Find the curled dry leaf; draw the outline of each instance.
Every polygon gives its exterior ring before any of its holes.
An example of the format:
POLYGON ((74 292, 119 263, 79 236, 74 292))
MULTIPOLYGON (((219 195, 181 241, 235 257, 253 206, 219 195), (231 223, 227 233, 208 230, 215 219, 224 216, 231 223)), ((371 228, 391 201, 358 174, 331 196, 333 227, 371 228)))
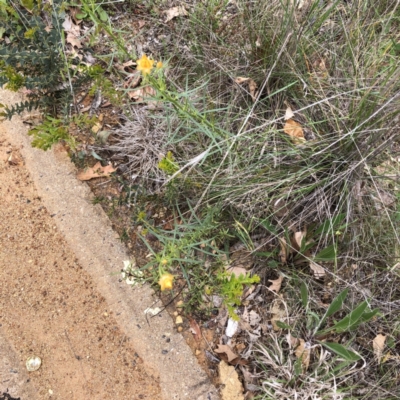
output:
POLYGON ((309 367, 311 351, 311 346, 309 342, 305 342, 303 339, 299 339, 300 345, 296 348, 295 353, 296 357, 301 360, 302 365, 304 371, 307 371, 308 367, 309 367))
POLYGON ((168 22, 174 18, 180 16, 187 16, 188 14, 187 10, 182 6, 176 6, 178 7, 173 7, 163 12, 166 14, 166 18, 165 22, 168 22))
POLYGON ((236 353, 234 353, 230 346, 226 345, 222 345, 220 344, 214 351, 219 354, 224 353, 225 353, 227 357, 227 361, 230 362, 235 359, 239 357, 238 356, 236 353))
POLYGON ((320 279, 324 277, 325 275, 325 269, 314 261, 310 261, 310 267, 313 272, 315 277, 318 279, 320 279))
POLYGON ((238 84, 247 83, 249 88, 249 92, 251 97, 253 101, 255 101, 257 97, 257 89, 258 87, 256 83, 253 79, 246 77, 238 77, 233 81, 238 84))
POLYGON ((297 122, 292 119, 288 119, 285 124, 283 129, 285 133, 291 136, 293 142, 296 143, 301 143, 305 141, 304 132, 302 127, 300 123, 297 122))
MULTIPOLYGON (((124 88, 127 88, 132 89, 137 87, 141 81, 141 75, 139 71, 137 71, 129 75, 128 79, 124 82, 124 88)), ((131 94, 137 91, 134 91, 129 94, 131 99, 131 94)))
POLYGON ((287 261, 288 256, 290 252, 288 245, 285 238, 278 238, 280 245, 281 249, 279 255, 280 258, 282 263, 285 264, 287 261))
POLYGON ((200 341, 202 336, 200 327, 199 326, 197 322, 197 321, 192 318, 189 318, 189 322, 191 331, 196 341, 200 341))
POLYGON ((102 166, 100 162, 97 162, 92 168, 88 168, 88 169, 78 174, 77 177, 79 180, 84 181, 89 180, 95 178, 103 177, 111 175, 112 173, 116 171, 111 164, 104 167, 102 166))
POLYGON ((386 337, 386 335, 378 334, 373 340, 373 348, 375 356, 378 361, 378 363, 381 363, 383 351, 385 347, 386 337))
POLYGON ((299 232, 295 232, 293 236, 293 242, 292 244, 294 248, 298 251, 302 248, 301 247, 303 240, 306 236, 307 232, 305 231, 301 232, 300 230, 299 232))
MULTIPOLYGON (((140 102, 146 101, 145 100, 145 98, 157 95, 155 89, 150 86, 144 86, 146 87, 141 87, 135 90, 128 92, 129 97, 135 101, 140 102)), ((151 102, 149 101, 147 100, 147 102, 151 102)))
POLYGON ((277 293, 278 293, 281 287, 282 281, 283 281, 283 277, 281 276, 279 276, 279 278, 275 280, 267 280, 273 284, 270 287, 269 285, 269 290, 274 291, 277 293))
POLYGON ((286 121, 293 118, 294 116, 294 114, 291 108, 289 107, 287 107, 285 114, 285 118, 284 116, 285 121, 286 121))

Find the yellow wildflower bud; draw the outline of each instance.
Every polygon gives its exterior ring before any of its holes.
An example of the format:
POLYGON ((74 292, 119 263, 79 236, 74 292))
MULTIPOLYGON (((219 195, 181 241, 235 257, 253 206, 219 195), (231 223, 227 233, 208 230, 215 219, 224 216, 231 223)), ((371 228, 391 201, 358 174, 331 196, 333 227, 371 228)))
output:
POLYGON ((161 69, 163 67, 163 63, 160 61, 158 61, 156 65, 156 68, 161 69))
POLYGON ((142 73, 144 75, 150 74, 152 68, 154 64, 154 60, 149 59, 145 54, 141 57, 141 58, 137 60, 137 67, 136 69, 142 73))
POLYGON ((173 283, 174 277, 172 274, 168 273, 164 273, 160 278, 159 282, 157 283, 160 285, 161 291, 167 290, 171 290, 173 287, 173 283))
POLYGON ((162 259, 161 264, 165 266, 166 265, 168 264, 168 260, 166 259, 162 259))

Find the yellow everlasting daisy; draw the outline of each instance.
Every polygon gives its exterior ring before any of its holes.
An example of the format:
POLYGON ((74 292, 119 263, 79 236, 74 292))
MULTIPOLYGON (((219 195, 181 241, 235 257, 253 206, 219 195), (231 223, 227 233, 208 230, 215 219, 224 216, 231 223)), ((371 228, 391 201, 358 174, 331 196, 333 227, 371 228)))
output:
POLYGON ((160 278, 159 282, 157 283, 160 285, 161 291, 167 290, 171 290, 173 287, 173 283, 174 277, 172 274, 168 273, 164 273, 160 278))
POLYGON ((144 75, 150 74, 154 64, 154 60, 149 59, 145 54, 141 57, 141 58, 137 60, 137 70, 139 71, 144 75))

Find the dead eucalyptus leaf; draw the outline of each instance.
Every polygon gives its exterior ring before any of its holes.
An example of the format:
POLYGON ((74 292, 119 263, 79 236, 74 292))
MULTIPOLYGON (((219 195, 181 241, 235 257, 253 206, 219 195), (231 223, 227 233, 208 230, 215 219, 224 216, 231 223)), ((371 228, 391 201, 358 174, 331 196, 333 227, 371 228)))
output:
POLYGON ((166 18, 165 22, 168 22, 174 18, 180 16, 187 16, 188 14, 187 10, 182 6, 176 6, 178 7, 173 7, 163 12, 166 14, 166 18))
POLYGON ((79 180, 84 181, 89 180, 95 178, 103 177, 111 175, 112 173, 116 171, 111 164, 107 165, 108 166, 103 167, 100 162, 97 162, 92 168, 88 168, 88 169, 78 174, 77 177, 79 180))
POLYGON ((277 293, 278 293, 281 287, 282 282, 283 280, 283 276, 279 276, 279 278, 275 280, 267 280, 273 284, 270 287, 269 285, 269 290, 274 291, 277 293))
POLYGON ((320 279, 325 276, 325 269, 321 266, 315 262, 314 261, 310 261, 310 267, 313 272, 315 277, 318 279, 320 279))
POLYGON ((384 351, 386 339, 386 335, 380 334, 378 334, 373 340, 373 348, 375 356, 378 361, 378 363, 381 363, 382 359, 383 349, 384 351))
POLYGON ((295 353, 296 357, 301 360, 302 365, 304 371, 307 371, 308 367, 309 367, 311 351, 311 347, 309 342, 305 342, 303 339, 299 339, 300 343, 298 347, 296 348, 295 353))

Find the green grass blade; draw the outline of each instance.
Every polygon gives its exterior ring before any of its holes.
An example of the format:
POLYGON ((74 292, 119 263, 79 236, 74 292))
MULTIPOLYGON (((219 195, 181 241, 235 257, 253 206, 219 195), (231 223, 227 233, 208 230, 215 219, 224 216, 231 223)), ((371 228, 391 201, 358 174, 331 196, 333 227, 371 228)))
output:
POLYGON ((338 355, 347 361, 357 361, 361 359, 361 357, 357 354, 349 350, 345 347, 344 346, 337 343, 326 342, 320 344, 324 346, 324 347, 338 355))
POLYGON ((300 288, 301 290, 301 292, 302 304, 304 308, 307 308, 308 302, 308 289, 305 283, 303 281, 300 288))
POLYGON ((325 261, 334 261, 336 257, 336 247, 335 245, 331 245, 326 248, 322 250, 314 257, 314 261, 318 262, 325 261))
POLYGON ((346 298, 349 291, 349 288, 347 288, 341 292, 333 301, 326 312, 324 316, 320 322, 319 326, 330 316, 332 315, 339 310, 342 306, 345 299, 346 298))
POLYGON ((365 300, 364 302, 360 303, 354 310, 341 320, 335 324, 332 328, 333 329, 338 333, 341 333, 350 330, 358 324, 364 312, 368 306, 368 304, 365 300))

